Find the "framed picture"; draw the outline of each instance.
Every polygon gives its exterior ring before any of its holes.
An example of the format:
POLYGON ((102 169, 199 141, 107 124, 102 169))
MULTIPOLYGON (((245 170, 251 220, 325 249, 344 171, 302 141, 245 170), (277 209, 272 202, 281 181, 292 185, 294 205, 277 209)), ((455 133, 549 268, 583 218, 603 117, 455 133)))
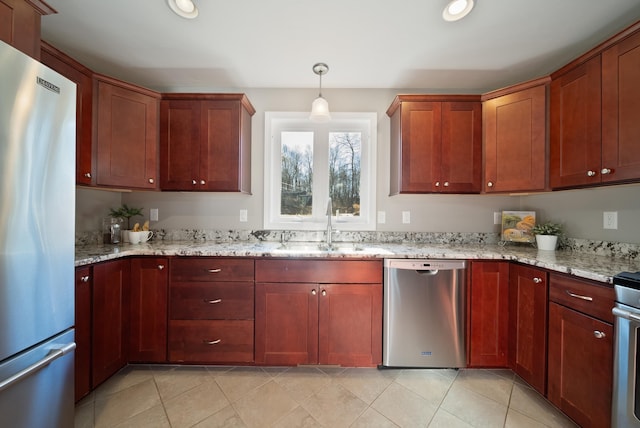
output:
POLYGON ((534 211, 502 211, 501 236, 501 240, 509 242, 535 242, 535 237, 531 231, 535 224, 535 217, 536 215, 534 211))

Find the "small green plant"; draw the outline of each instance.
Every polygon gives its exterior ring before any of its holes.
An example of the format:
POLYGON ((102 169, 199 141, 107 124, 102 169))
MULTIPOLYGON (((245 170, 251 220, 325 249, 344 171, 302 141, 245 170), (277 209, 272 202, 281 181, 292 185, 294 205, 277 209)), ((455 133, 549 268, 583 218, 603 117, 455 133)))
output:
POLYGON ((547 222, 545 223, 537 224, 532 228, 531 232, 535 235, 549 235, 558 236, 562 234, 562 225, 557 223, 547 222))
POLYGON ((125 218, 127 222, 127 230, 130 230, 130 219, 135 216, 143 216, 143 211, 142 213, 143 208, 135 208, 129 207, 124 203, 122 206, 116 209, 111 208, 109 216, 116 218, 125 218))

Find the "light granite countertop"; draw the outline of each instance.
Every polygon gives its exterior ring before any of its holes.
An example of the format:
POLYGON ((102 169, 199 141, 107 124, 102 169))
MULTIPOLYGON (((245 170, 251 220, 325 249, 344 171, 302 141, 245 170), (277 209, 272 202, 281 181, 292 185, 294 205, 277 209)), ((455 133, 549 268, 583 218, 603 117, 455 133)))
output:
POLYGON ((130 256, 215 256, 301 258, 421 258, 514 261, 605 283, 611 283, 613 275, 623 271, 640 272, 640 259, 618 258, 579 252, 561 250, 553 252, 540 251, 528 246, 484 244, 431 244, 363 243, 339 243, 337 249, 332 251, 320 250, 318 243, 306 242, 289 243, 284 247, 278 242, 227 242, 223 243, 186 241, 172 241, 132 245, 128 244, 117 245, 84 245, 76 247, 75 267, 130 256))

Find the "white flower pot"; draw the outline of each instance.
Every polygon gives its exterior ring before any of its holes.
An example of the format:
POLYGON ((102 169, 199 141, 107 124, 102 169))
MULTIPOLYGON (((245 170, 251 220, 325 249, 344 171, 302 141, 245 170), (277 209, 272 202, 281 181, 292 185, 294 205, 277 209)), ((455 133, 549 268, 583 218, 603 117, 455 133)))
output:
POLYGON ((536 235, 536 242, 538 250, 550 251, 554 251, 556 248, 558 237, 553 235, 536 235))

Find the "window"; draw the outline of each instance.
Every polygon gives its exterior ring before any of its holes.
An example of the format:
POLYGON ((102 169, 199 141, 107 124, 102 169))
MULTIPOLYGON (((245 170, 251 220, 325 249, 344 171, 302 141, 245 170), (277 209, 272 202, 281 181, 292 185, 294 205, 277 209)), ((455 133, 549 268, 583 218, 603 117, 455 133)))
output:
POLYGON ((319 124, 308 121, 308 113, 267 112, 265 116, 265 200, 264 229, 301 230, 325 230, 327 222, 327 205, 330 197, 332 201, 332 222, 337 230, 375 230, 375 165, 377 118, 376 113, 332 113, 332 119, 329 123, 319 124))

